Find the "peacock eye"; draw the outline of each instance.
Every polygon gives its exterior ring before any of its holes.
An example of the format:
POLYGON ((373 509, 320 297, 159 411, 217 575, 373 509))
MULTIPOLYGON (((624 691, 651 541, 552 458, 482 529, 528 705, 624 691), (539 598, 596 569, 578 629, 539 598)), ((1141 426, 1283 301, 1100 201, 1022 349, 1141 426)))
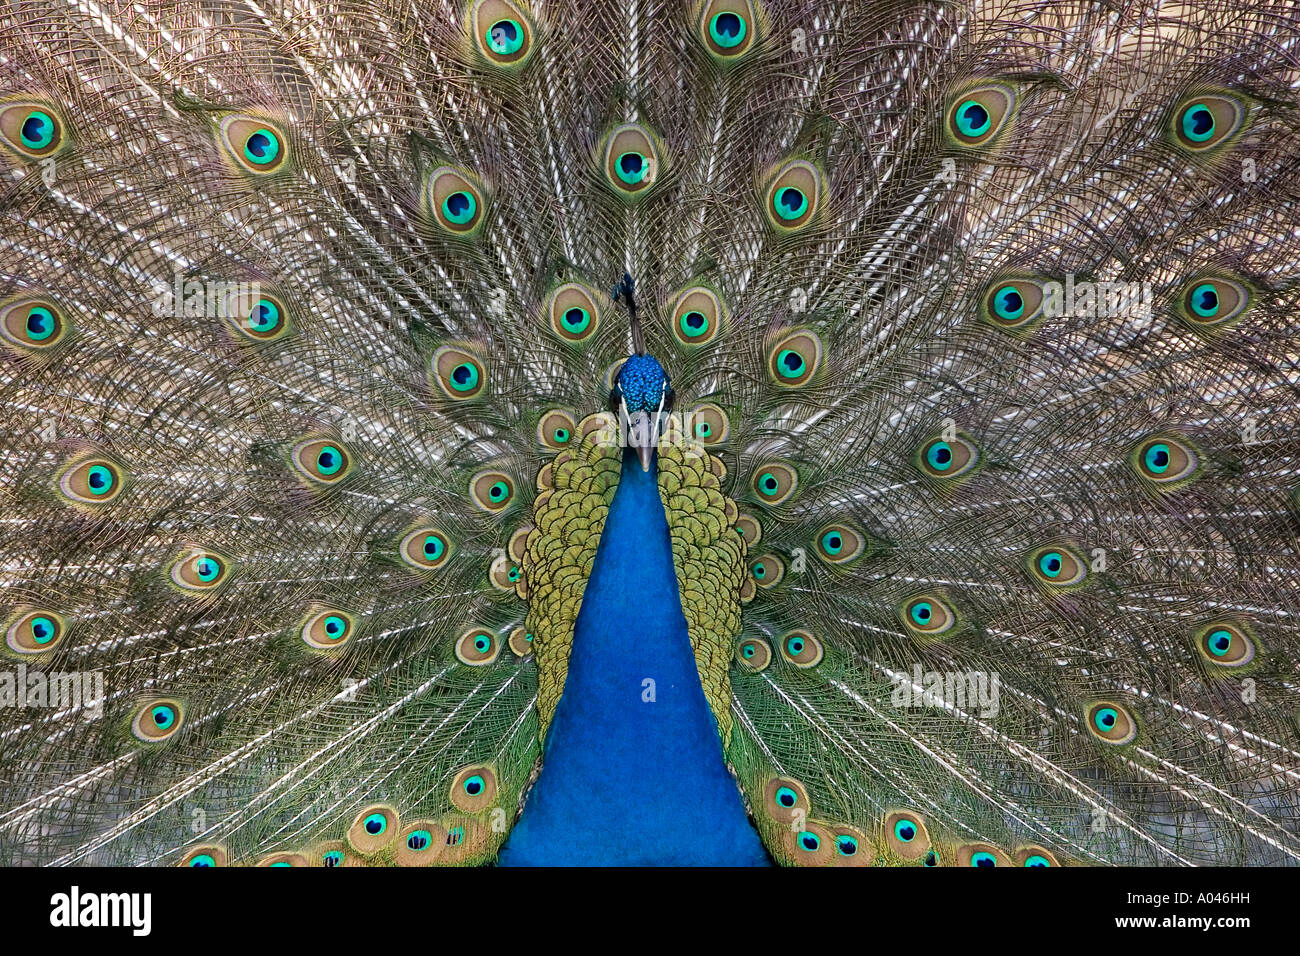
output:
POLYGON ((58 632, 54 622, 51 618, 41 616, 32 617, 29 623, 31 636, 34 643, 38 645, 45 645, 52 641, 58 632))
POLYGON ((57 127, 55 121, 49 114, 39 110, 34 110, 25 117, 20 129, 20 140, 25 147, 33 152, 45 150, 53 143, 57 132, 57 127))
POLYGON ((1175 110, 1173 116, 1173 137, 1175 142, 1184 149, 1191 152, 1202 152, 1223 144, 1236 134, 1244 124, 1248 110, 1245 102, 1227 93, 1201 95, 1184 101, 1175 110))
POLYGON ((354 624, 351 616, 339 610, 325 610, 315 614, 306 621, 301 630, 301 637, 304 642, 316 650, 332 650, 343 645, 350 637, 354 624))
POLYGON ((450 797, 454 805, 459 809, 471 813, 478 812, 491 804, 495 800, 497 789, 497 775, 493 768, 487 765, 476 765, 463 768, 454 776, 450 791, 450 797))
POLYGON ((837 836, 836 841, 836 848, 838 853, 843 856, 854 856, 858 853, 859 845, 857 839, 849 835, 842 834, 837 836))
POLYGON ((179 729, 183 721, 183 711, 178 702, 170 700, 157 700, 146 704, 137 712, 132 722, 132 732, 137 739, 147 743, 156 743, 168 739, 179 729))
POLYGON ((331 868, 342 866, 345 860, 343 852, 339 850, 330 850, 323 853, 321 859, 323 866, 331 868))
POLYGON ((660 154, 655 137, 648 128, 636 123, 628 123, 616 127, 607 137, 604 149, 605 158, 603 167, 606 178, 617 194, 630 201, 640 196, 654 183, 660 154))
POLYGON ((377 804, 362 808, 355 818, 346 835, 347 842, 352 849, 364 856, 371 856, 390 844, 397 835, 399 820, 396 811, 385 805, 377 804))
POLYGON ((298 444, 293 451, 292 460, 297 470, 308 479, 321 484, 332 485, 340 481, 349 473, 351 466, 350 456, 341 444, 325 439, 309 439, 298 444))
POLYGON ((6 630, 5 643, 12 650, 19 654, 37 654, 49 651, 59 644, 64 637, 65 627, 63 619, 51 611, 43 610, 30 611, 14 620, 6 630))
POLYGON ((1109 744, 1120 745, 1129 743, 1136 738, 1138 730, 1137 722, 1127 708, 1118 703, 1107 701, 1092 704, 1087 713, 1087 727, 1095 738, 1109 744))
POLYGON ((504 510, 514 498, 514 484, 510 477, 502 472, 490 470, 477 473, 471 480, 469 487, 471 499, 477 507, 490 513, 498 513, 504 510))
POLYGON ((919 464, 922 471, 929 477, 940 479, 953 479, 971 473, 979 462, 979 452, 973 444, 960 436, 955 436, 950 439, 934 439, 922 446, 919 455, 919 464))
POLYGON ((516 53, 522 48, 524 41, 524 30, 518 21, 511 19, 502 19, 492 24, 487 31, 485 38, 489 48, 492 52, 501 56, 509 56, 516 53))
POLYGON ((866 535, 845 523, 835 523, 823 527, 817 534, 815 541, 815 552, 820 559, 829 564, 839 566, 848 564, 865 553, 868 541, 866 535))
POLYGON ((191 858, 188 864, 191 867, 207 868, 216 866, 215 859, 209 854, 198 854, 191 858))
POLYGON ((746 670, 756 672, 764 670, 771 661, 771 649, 765 641, 751 638, 742 640, 737 644, 736 659, 746 670))
POLYGON ((429 173, 425 189, 426 209, 436 223, 453 236, 468 237, 476 232, 485 220, 484 213, 484 193, 476 182, 471 181, 471 174, 466 171, 443 165, 429 173))
POLYGON ((1172 436, 1159 436, 1143 442, 1135 449, 1132 459, 1139 476, 1156 486, 1174 486, 1192 477, 1199 468, 1199 457, 1193 446, 1172 436))
POLYGON ((170 577, 173 583, 182 588, 193 591, 211 590, 223 581, 227 569, 225 560, 218 555, 206 552, 196 552, 183 556, 171 566, 170 577))
POLYGON ((1197 642, 1202 658, 1209 664, 1217 668, 1229 668, 1242 667, 1250 663, 1256 656, 1258 648, 1253 637, 1244 626, 1236 623, 1222 622, 1201 630, 1197 642))
POLYGON ((822 199, 824 178, 819 168, 805 160, 789 160, 778 168, 769 181, 766 191, 766 210, 770 224, 780 233, 788 233, 799 229, 809 224, 817 213, 822 199))
POLYGON ((249 135, 244 144, 244 152, 245 158, 255 165, 263 167, 276 162, 279 156, 281 148, 278 136, 268 128, 261 128, 249 135))
POLYGON ((963 136, 974 139, 979 137, 988 132, 992 125, 992 119, 987 108, 977 100, 969 99, 960 103, 954 113, 954 121, 957 131, 963 136))
POLYGON ((448 221, 458 225, 464 225, 472 220, 477 210, 477 201, 471 193, 465 190, 460 190, 450 193, 443 201, 442 208, 443 215, 448 221))
POLYGON ((474 628, 462 634, 455 646, 455 652, 458 659, 463 663, 470 666, 480 666, 492 663, 498 655, 501 646, 493 633, 481 628, 474 628))
POLYGON ((620 180, 630 185, 641 183, 649 173, 649 159, 644 155, 635 151, 628 151, 619 155, 615 162, 615 171, 620 180))
POLYGON ((263 175, 277 171, 284 165, 288 151, 284 135, 265 119, 243 115, 232 115, 223 119, 220 124, 221 144, 242 170, 258 175, 263 175))
POLYGON ((822 643, 805 630, 795 630, 783 636, 779 648, 784 659, 798 668, 805 669, 814 667, 822 661, 824 654, 822 643))
POLYGON ((472 399, 481 395, 485 389, 487 377, 486 369, 480 360, 459 348, 451 346, 443 346, 435 352, 431 365, 434 377, 445 395, 457 401, 472 399))
POLYGON ((1081 584, 1087 576, 1087 565, 1083 558, 1072 549, 1060 544, 1043 548, 1031 553, 1029 560, 1029 568, 1035 580, 1050 590, 1063 590, 1081 584))
MULTIPOLYGON (((778 505, 788 500, 794 493, 798 485, 797 471, 783 463, 771 463, 759 468, 756 473, 752 485, 753 489, 761 501, 768 505, 778 505)), ((823 543, 828 536, 835 535, 838 539, 838 547, 833 551, 828 549, 827 553, 833 556, 839 554, 843 547, 843 535, 836 531, 830 531, 823 535, 823 543)))
POLYGON ((556 409, 543 413, 538 425, 538 437, 541 444, 546 448, 553 451, 563 450, 571 441, 576 425, 573 416, 567 412, 556 409))
POLYGON ((753 46, 755 39, 754 33, 758 25, 752 0, 711 0, 703 6, 699 21, 699 36, 705 48, 718 64, 724 67, 736 61, 753 46))
POLYGON ((810 852, 815 852, 820 848, 821 842, 820 838, 817 834, 810 831, 803 831, 798 835, 797 842, 801 849, 810 852))
POLYGON ((90 459, 73 466, 64 472, 59 481, 59 486, 64 495, 75 501, 88 504, 98 504, 110 501, 120 493, 122 485, 120 470, 115 464, 105 459, 90 459))
POLYGON ((679 324, 682 334, 688 338, 697 338, 709 332, 709 319, 701 312, 692 310, 683 313, 679 324))
POLYGON ((996 857, 991 853, 980 851, 971 855, 970 861, 970 865, 976 867, 995 867, 997 863, 996 857))
POLYGON ((26 354, 50 350, 55 345, 62 340, 65 330, 65 322, 62 312, 53 302, 43 299, 39 300, 25 299, 0 307, 0 335, 10 344, 26 354))
POLYGON ((776 343, 769 351, 769 371, 775 384, 785 387, 794 387, 803 385, 811 379, 820 364, 822 353, 820 340, 810 331, 800 331, 785 337, 776 343))
POLYGON ((483 60, 496 68, 514 70, 521 68, 532 54, 534 33, 533 23, 523 8, 508 0, 473 0, 468 20, 472 26, 469 32, 483 60))
POLYGON ((904 602, 902 606, 903 623, 914 636, 922 640, 942 634, 950 630, 955 626, 957 618, 955 613, 948 603, 935 594, 922 594, 904 602))
POLYGON ((1047 858, 1041 855, 1035 854, 1026 857, 1023 866, 1036 868, 1045 867, 1050 867, 1051 865, 1047 858))
POLYGON ((1203 278, 1194 281, 1187 286, 1182 299, 1181 317, 1194 327, 1205 329, 1226 327, 1241 316, 1251 304, 1252 295, 1246 285, 1225 277, 1203 278))
POLYGON ((248 330, 255 335, 265 336, 275 331, 281 322, 281 312, 279 306, 271 299, 263 297, 258 300, 247 317, 248 330))
POLYGON ((475 390, 479 383, 479 371, 476 364, 469 362, 463 362, 453 367, 450 376, 451 387, 458 392, 467 392, 475 390))
POLYGON ((939 860, 938 856, 935 851, 931 850, 926 853, 923 865, 927 867, 934 867, 938 866, 939 860))
POLYGON ((784 220, 798 220, 808 209, 808 198, 801 190, 793 186, 787 186, 777 189, 774 194, 773 206, 775 213, 784 220))
POLYGON ((13 103, 0 110, 0 136, 21 155, 30 158, 40 158, 50 156, 59 151, 64 144, 63 124, 56 110, 46 104, 26 103, 13 103))
POLYGON ((693 348, 701 346, 711 341, 716 337, 725 309, 722 299, 717 292, 705 285, 696 285, 684 289, 677 295, 672 312, 672 330, 676 339, 684 345, 693 348))
POLYGON ((710 38, 721 48, 730 50, 743 42, 747 33, 747 27, 744 19, 736 13, 729 11, 717 14, 711 18, 709 29, 710 38))
POLYGON ((960 146, 981 146, 990 142, 1003 128, 1014 107, 1016 96, 1012 88, 1001 84, 991 84, 970 89, 954 99, 949 111, 947 124, 950 137, 953 143, 960 146))
POLYGON ((585 309, 578 307, 573 307, 564 312, 562 319, 562 324, 566 332, 575 335, 579 335, 587 329, 591 321, 590 313, 585 309))
POLYGON ((399 546, 398 552, 403 561, 412 567, 422 570, 439 567, 446 559, 450 550, 449 540, 443 532, 434 528, 417 528, 406 535, 399 546))
POLYGON ((908 861, 920 860, 930 848, 930 839, 926 828, 920 816, 910 811, 894 811, 886 815, 883 826, 883 833, 888 846, 892 853, 908 861))
POLYGON ((407 834, 406 841, 407 848, 413 851, 420 852, 428 850, 432 844, 432 835, 428 830, 418 829, 407 834))
POLYGON ((558 287, 550 294, 548 310, 553 331, 564 341, 572 343, 586 342, 594 335, 599 324, 599 310, 593 293, 585 286, 575 283, 567 283, 558 287))
POLYGON ((798 795, 793 789, 786 787, 780 787, 776 793, 776 801, 782 806, 788 809, 792 809, 798 804, 798 795))
POLYGON ((1045 307, 1047 303, 1044 281, 1026 276, 1017 276, 1013 278, 997 281, 991 284, 981 303, 981 313, 984 319, 1001 330, 1015 333, 1026 331, 1038 323, 1046 314, 1045 307))

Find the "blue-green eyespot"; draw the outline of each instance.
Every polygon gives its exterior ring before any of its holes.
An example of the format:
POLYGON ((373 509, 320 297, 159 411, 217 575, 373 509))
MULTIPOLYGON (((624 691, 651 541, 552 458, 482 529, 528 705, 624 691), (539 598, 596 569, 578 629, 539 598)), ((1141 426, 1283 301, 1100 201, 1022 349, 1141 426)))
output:
POLYGON ((792 159, 779 166, 769 179, 765 194, 765 209, 770 225, 780 233, 794 232, 810 224, 820 211, 824 193, 824 176, 819 168, 807 160, 792 159))
POLYGON ((426 178, 425 195, 426 209, 434 224, 453 236, 467 238, 477 232, 485 221, 485 192, 468 171, 449 166, 441 166, 430 172, 426 178))
POLYGON ((351 456, 342 443, 327 438, 310 438, 300 442, 293 448, 292 461, 296 469, 313 484, 326 485, 336 484, 351 472, 351 456))
POLYGON ((1223 620, 1202 628, 1197 633, 1195 642, 1204 663, 1214 670, 1245 667, 1255 660, 1258 650, 1257 641, 1244 622, 1223 620))
POLYGON ((65 470, 59 480, 60 491, 69 499, 82 504, 98 505, 113 501, 120 493, 123 486, 122 473, 116 464, 104 458, 92 458, 80 461, 65 470))
POLYGON ((548 309, 552 329, 558 337, 564 341, 576 344, 589 341, 599 328, 600 310, 593 292, 584 285, 570 282, 559 286, 550 293, 548 309))
POLYGON ((64 639, 66 627, 63 617, 49 610, 41 609, 22 612, 8 622, 5 633, 5 644, 11 650, 20 655, 43 654, 54 649, 64 639))
POLYGON ((461 769, 454 777, 450 790, 451 801, 459 809, 472 814, 489 806, 495 801, 497 790, 497 777, 494 769, 486 765, 473 765, 461 769))
POLYGON ((1113 701, 1100 701, 1088 708, 1086 716, 1087 729, 1097 739, 1107 744, 1118 745, 1128 744, 1136 738, 1138 731, 1138 724, 1129 710, 1120 703, 1113 701))
POLYGON ((458 346, 443 346, 436 350, 431 362, 432 376, 444 395, 455 401, 465 401, 481 397, 488 382, 487 366, 478 357, 458 346))
POLYGON ((1246 101, 1226 91, 1221 91, 1192 97, 1181 102, 1173 111, 1171 123, 1174 143, 1190 153, 1202 153, 1225 144, 1243 128, 1250 109, 1246 101))
POLYGON ((171 581, 179 587, 188 591, 199 592, 211 590, 225 581, 227 569, 227 562, 221 555, 206 551, 192 551, 184 554, 172 564, 169 573, 171 581))
POLYGON ((400 824, 396 811, 385 805, 377 804, 362 809, 357 815, 347 834, 347 843, 354 850, 364 856, 371 856, 391 843, 397 836, 400 824))
POLYGON ((178 701, 171 699, 156 699, 148 702, 138 709, 131 725, 132 732, 137 739, 147 743, 159 743, 173 736, 182 726, 184 719, 184 710, 178 701))
POLYGON ((326 608, 313 613, 302 626, 300 633, 302 640, 314 650, 334 651, 346 644, 352 638, 355 622, 351 615, 335 608, 326 608))
POLYGON ((607 181, 622 198, 631 201, 649 189, 658 179, 661 156, 656 136, 645 126, 635 123, 626 123, 615 128, 606 136, 603 167, 607 181))
POLYGON ((1199 455, 1191 443, 1171 434, 1155 436, 1139 444, 1129 457, 1139 475, 1153 488, 1166 488, 1175 487, 1194 477, 1200 465, 1199 455))
POLYGON ((533 21, 526 8, 508 0, 473 0, 467 19, 474 42, 485 63, 497 69, 514 71, 522 68, 533 52, 535 31, 533 21))
POLYGON ((676 339, 682 344, 691 348, 702 346, 714 340, 718 333, 725 309, 721 298, 711 287, 697 284, 684 289, 677 295, 672 311, 671 328, 676 339))
POLYGON ((1015 106, 1016 94, 1013 88, 1003 84, 992 83, 970 88, 953 99, 948 111, 947 126, 950 141, 955 145, 963 147, 975 147, 987 145, 1003 130, 1015 106))
POLYGON ((496 660, 502 643, 492 632, 482 628, 471 628, 460 636, 455 645, 455 653, 461 663, 471 666, 484 666, 496 660))
POLYGON ((953 435, 947 438, 935 438, 923 444, 918 453, 918 464, 923 473, 932 478, 948 480, 972 473, 978 464, 980 457, 979 452, 974 444, 961 435, 953 435))
POLYGON ((225 117, 220 123, 221 145, 241 170, 261 177, 279 171, 283 168, 289 152, 287 140, 282 130, 275 124, 263 118, 244 114, 236 114, 225 117))
POLYGON ((822 661, 824 654, 823 645, 807 630, 794 630, 782 636, 778 644, 783 658, 789 663, 799 668, 804 669, 815 667, 822 661))
POLYGON ((56 154, 66 145, 63 122, 57 110, 49 104, 32 102, 12 101, 7 104, 0 104, 0 138, 19 155, 28 159, 39 159, 56 154))
POLYGON ((62 310, 51 299, 23 297, 0 304, 0 336, 12 350, 23 355, 32 355, 50 351, 64 338, 67 327, 62 310))
POLYGON ((716 64, 724 68, 741 59, 753 46, 759 27, 756 11, 752 0, 708 0, 701 9, 699 23, 699 39, 716 64))

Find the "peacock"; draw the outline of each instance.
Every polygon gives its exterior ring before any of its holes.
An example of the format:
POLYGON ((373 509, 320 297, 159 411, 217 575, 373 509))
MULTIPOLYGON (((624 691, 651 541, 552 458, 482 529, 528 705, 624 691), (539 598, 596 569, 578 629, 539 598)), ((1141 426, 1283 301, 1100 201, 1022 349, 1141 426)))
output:
POLYGON ((1294 864, 1300 848, 1300 12, 1283 0, 215 0, 6 0, 0 22, 0 864, 191 866, 655 865, 998 866, 1294 864))

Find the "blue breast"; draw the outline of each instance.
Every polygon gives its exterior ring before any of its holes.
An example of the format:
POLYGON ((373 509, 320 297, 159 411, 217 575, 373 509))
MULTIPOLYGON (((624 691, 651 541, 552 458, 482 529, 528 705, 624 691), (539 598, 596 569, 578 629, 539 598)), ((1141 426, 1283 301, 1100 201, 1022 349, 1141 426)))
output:
POLYGON ((767 865, 769 861, 745 813, 736 784, 725 767, 716 725, 701 688, 679 596, 667 525, 653 469, 647 474, 631 456, 625 462, 577 621, 567 681, 548 736, 543 771, 498 861, 502 865, 767 865))

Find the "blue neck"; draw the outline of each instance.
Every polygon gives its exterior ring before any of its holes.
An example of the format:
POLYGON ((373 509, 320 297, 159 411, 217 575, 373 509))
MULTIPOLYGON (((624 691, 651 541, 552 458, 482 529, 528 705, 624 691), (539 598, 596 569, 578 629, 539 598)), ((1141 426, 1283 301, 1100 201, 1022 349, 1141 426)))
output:
POLYGON ((667 524, 653 470, 647 474, 629 454, 610 509, 576 625, 566 684, 548 735, 543 771, 498 861, 503 865, 767 865, 767 857, 743 809, 736 783, 726 770, 716 724, 702 691, 680 601, 667 524))

